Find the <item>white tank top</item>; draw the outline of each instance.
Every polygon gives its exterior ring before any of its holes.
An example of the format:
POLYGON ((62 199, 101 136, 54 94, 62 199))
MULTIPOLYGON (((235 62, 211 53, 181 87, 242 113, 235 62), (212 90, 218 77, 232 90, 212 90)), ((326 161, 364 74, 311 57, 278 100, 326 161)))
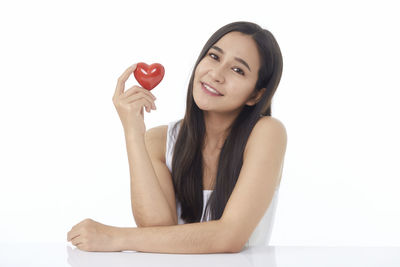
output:
MULTIPOLYGON (((247 242, 245 246, 246 247, 252 246, 269 245, 270 238, 272 230, 276 209, 279 189, 279 185, 275 188, 275 192, 269 207, 265 213, 263 217, 255 229, 247 242)), ((174 126, 179 120, 173 121, 168 124, 167 138, 166 143, 166 165, 172 174, 172 161, 173 151, 174 145, 181 125, 178 124, 175 132, 172 131, 174 126)), ((204 218, 205 212, 205 208, 208 200, 213 190, 203 190, 203 210, 202 217, 201 221, 210 221, 210 215, 208 218, 204 218)), ((181 213, 181 208, 180 203, 176 200, 177 213, 178 219, 178 224, 186 224, 180 217, 181 213)))

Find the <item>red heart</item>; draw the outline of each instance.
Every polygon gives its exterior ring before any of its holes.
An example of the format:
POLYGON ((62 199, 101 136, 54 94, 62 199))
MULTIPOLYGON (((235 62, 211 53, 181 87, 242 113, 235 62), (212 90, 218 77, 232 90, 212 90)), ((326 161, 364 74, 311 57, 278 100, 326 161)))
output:
POLYGON ((161 64, 157 63, 151 64, 150 66, 145 63, 141 62, 139 63, 138 63, 135 70, 134 71, 134 75, 139 84, 144 88, 150 91, 151 90, 160 83, 163 78, 165 72, 164 68, 161 64))

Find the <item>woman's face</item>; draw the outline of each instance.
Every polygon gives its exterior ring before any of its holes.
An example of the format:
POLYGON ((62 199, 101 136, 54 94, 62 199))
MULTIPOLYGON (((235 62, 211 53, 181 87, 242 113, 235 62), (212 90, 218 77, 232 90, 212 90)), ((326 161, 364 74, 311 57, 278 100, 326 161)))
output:
POLYGON ((244 105, 251 105, 255 104, 254 96, 258 99, 261 93, 256 96, 254 94, 255 85, 258 78, 258 71, 260 67, 260 61, 257 46, 255 42, 251 37, 240 32, 230 32, 224 36, 209 49, 205 56, 199 63, 195 71, 193 87, 193 94, 194 100, 200 109, 206 111, 229 112, 241 110, 244 105), (207 85, 210 86, 220 93, 218 95, 211 93, 206 89, 207 85))

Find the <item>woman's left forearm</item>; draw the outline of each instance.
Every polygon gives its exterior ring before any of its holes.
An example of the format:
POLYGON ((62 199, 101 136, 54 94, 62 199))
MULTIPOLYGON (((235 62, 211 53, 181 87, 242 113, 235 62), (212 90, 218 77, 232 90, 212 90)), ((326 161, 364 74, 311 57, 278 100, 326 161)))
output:
POLYGON ((233 241, 232 230, 227 227, 219 220, 214 220, 205 222, 184 224, 168 226, 143 227, 139 228, 130 228, 116 227, 116 233, 117 243, 120 251, 125 251, 130 250, 135 251, 161 253, 192 254, 215 253, 231 253, 238 252, 237 247, 233 241))

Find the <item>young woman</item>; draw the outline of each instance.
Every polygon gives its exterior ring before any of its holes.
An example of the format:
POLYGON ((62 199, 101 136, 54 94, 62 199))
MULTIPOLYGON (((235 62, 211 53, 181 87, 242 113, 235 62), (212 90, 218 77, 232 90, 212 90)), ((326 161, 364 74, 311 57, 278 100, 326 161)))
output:
POLYGON ((90 251, 119 251, 128 250, 164 253, 209 253, 238 252, 248 245, 264 245, 269 240, 282 172, 287 140, 286 130, 282 122, 271 116, 271 101, 280 81, 282 70, 282 57, 279 46, 271 33, 256 24, 248 22, 234 22, 223 27, 214 33, 206 43, 197 60, 189 84, 184 118, 146 131, 143 115, 143 106, 147 112, 156 109, 154 94, 136 85, 125 91, 125 83, 136 67, 135 63, 119 77, 113 101, 124 128, 131 176, 131 205, 137 228, 124 228, 105 225, 90 219, 85 220, 74 226, 68 234, 67 239, 80 249, 90 251))

